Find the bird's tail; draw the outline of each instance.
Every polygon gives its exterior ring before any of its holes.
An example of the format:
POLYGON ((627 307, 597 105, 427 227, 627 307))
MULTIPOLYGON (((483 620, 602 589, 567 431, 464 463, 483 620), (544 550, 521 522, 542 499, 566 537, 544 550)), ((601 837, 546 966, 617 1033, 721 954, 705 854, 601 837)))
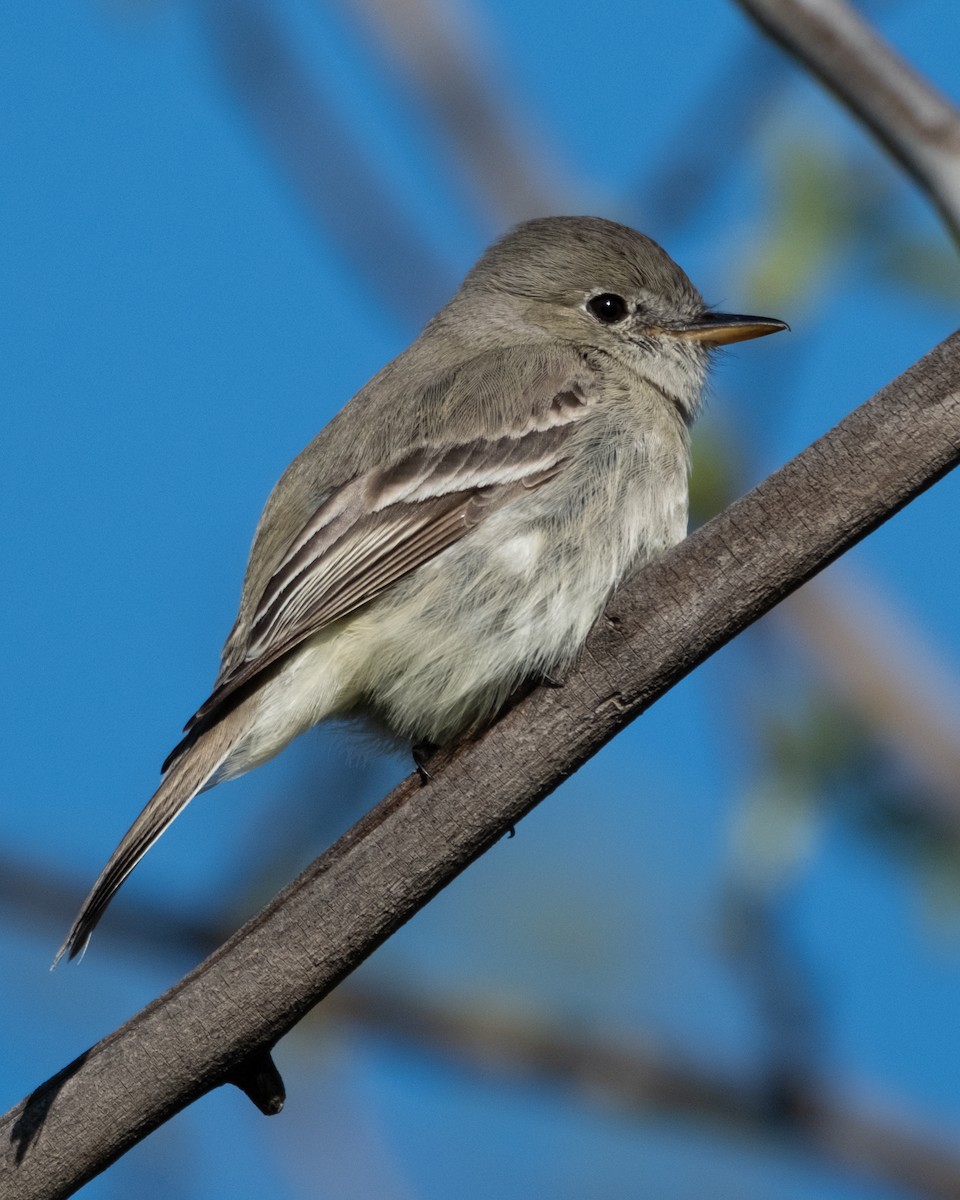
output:
POLYGON ((65 955, 71 959, 83 953, 91 935, 113 896, 142 857, 192 799, 210 782, 236 742, 240 730, 229 717, 203 735, 171 763, 158 788, 122 839, 90 891, 53 963, 54 968, 65 955))

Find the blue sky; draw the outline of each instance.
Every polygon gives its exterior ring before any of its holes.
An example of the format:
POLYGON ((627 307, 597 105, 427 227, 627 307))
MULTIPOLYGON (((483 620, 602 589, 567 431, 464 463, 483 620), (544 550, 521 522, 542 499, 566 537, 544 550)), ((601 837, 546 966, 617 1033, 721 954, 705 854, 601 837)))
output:
MULTIPOLYGON (((0 47, 3 155, 0 348, 5 420, 1 443, 6 572, 0 633, 7 685, 1 852, 83 892, 156 783, 159 764, 213 679, 259 508, 281 469, 362 383, 414 336, 442 279, 453 285, 507 219, 494 200, 468 188, 458 153, 349 8, 277 0, 269 12, 381 191, 336 197, 335 161, 317 163, 330 221, 312 207, 230 82, 221 51, 237 6, 123 3, 8 5, 0 47), (357 255, 396 220, 434 265, 424 284, 357 255)), ((706 436, 737 443, 738 490, 761 479, 953 330, 957 308, 887 270, 889 245, 927 244, 948 261, 953 250, 928 209, 846 116, 758 39, 732 3, 633 6, 462 2, 487 78, 554 205, 626 219, 665 243, 710 300, 746 312, 761 302, 757 263, 776 240, 777 183, 796 147, 812 144, 881 203, 886 224, 855 228, 835 244, 807 294, 783 292, 793 332, 727 353, 716 372, 706 436), (759 114, 736 127, 715 184, 687 219, 652 200, 652 179, 684 150, 705 157, 735 100, 749 109, 754 70, 759 114)), ((776 626, 720 653, 599 756, 376 955, 360 974, 470 1006, 631 1038, 747 1074, 765 1053, 754 1002, 722 949, 716 918, 742 798, 762 781, 748 720, 757 707, 810 687, 809 652, 784 649, 776 626)), ((480 1074, 357 1026, 318 1019, 277 1051, 291 1094, 286 1114, 267 1123, 236 1093, 207 1097, 86 1188, 89 1196, 444 1196, 621 1195, 641 1179, 649 1196, 898 1196, 793 1149, 734 1139, 660 1115, 639 1121, 543 1082, 480 1074)), ((794 880, 783 887, 781 925, 813 979, 821 1012, 820 1070, 837 1085, 956 1130, 960 1114, 955 1016, 960 998, 960 922, 930 880, 830 810, 810 817, 794 880)), ((239 924, 408 768, 400 759, 367 760, 328 732, 311 735, 256 775, 200 799, 142 865, 114 905, 143 902, 239 924), (316 810, 290 807, 289 795, 316 797, 316 810)), ((6 1043, 0 1051, 3 1109, 179 978, 192 958, 110 940, 109 917, 80 968, 46 969, 72 916, 32 922, 13 904, 0 917, 6 1043)), ((834 570, 878 592, 953 678, 960 672, 956 530, 960 484, 947 478, 834 570)), ((872 9, 886 34, 955 100, 960 9, 945 0, 916 0, 872 9)))

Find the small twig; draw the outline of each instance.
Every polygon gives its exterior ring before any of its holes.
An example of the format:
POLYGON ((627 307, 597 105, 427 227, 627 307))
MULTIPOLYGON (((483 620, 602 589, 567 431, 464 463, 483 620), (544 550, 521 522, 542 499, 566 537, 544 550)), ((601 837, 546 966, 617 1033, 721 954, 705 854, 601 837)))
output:
POLYGON ((286 1097, 283 1081, 268 1049, 260 1048, 252 1053, 231 1070, 225 1080, 240 1089, 263 1114, 268 1116, 280 1114, 286 1097))

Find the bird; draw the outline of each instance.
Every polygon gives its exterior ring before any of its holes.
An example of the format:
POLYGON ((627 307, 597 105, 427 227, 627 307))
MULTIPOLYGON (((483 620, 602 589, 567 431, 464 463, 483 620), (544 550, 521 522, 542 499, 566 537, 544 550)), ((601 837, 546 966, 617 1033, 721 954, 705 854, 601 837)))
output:
POLYGON ((327 718, 352 718, 401 744, 443 746, 491 721, 513 692, 530 681, 564 675, 619 582, 686 536, 690 429, 701 409, 711 352, 718 347, 787 329, 781 320, 711 310, 683 271, 655 241, 631 228, 598 216, 530 219, 508 232, 482 254, 455 294, 412 343, 354 396, 287 468, 268 499, 254 536, 239 607, 211 694, 187 723, 182 739, 163 764, 159 787, 117 846, 84 902, 55 960, 81 955, 113 895, 149 848, 197 794, 266 762, 302 732, 327 718))

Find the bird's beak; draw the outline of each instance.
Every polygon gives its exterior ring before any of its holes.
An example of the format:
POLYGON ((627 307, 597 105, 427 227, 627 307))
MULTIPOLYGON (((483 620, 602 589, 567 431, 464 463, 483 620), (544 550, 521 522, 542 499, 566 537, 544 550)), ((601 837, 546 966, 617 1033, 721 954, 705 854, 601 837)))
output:
POLYGON ((688 340, 693 340, 713 345, 723 345, 764 336, 790 328, 785 322, 771 318, 747 315, 738 315, 715 312, 706 312, 693 320, 683 325, 666 328, 661 332, 688 340))

